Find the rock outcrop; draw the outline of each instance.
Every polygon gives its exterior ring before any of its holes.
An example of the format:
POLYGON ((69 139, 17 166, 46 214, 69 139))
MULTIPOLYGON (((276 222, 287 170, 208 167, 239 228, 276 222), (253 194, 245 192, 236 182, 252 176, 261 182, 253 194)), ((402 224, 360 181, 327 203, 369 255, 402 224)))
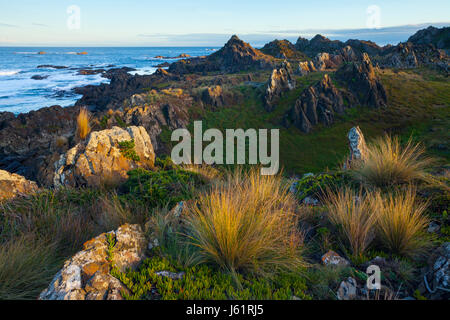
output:
POLYGON ((364 162, 367 157, 367 147, 365 139, 363 134, 359 127, 354 127, 349 131, 348 138, 349 142, 350 154, 346 166, 349 168, 361 162, 364 162))
POLYGON ((148 90, 148 88, 157 87, 158 83, 166 82, 169 80, 179 80, 178 76, 171 74, 164 70, 160 69, 152 75, 132 75, 128 73, 128 69, 123 68, 119 69, 113 69, 116 71, 107 71, 104 76, 111 79, 110 84, 91 85, 75 88, 75 93, 82 95, 82 98, 77 101, 76 106, 89 106, 91 110, 102 111, 110 109, 114 110, 120 108, 125 100, 129 98, 134 94, 143 92, 148 90))
POLYGON ((270 112, 274 109, 276 104, 282 95, 284 93, 294 89, 296 85, 295 80, 292 75, 292 70, 290 64, 286 61, 281 68, 274 69, 269 79, 264 97, 264 103, 266 110, 270 112))
POLYGON ((91 133, 86 141, 80 143, 65 153, 60 158, 55 164, 55 172, 53 181, 54 187, 63 186, 97 186, 107 183, 118 183, 127 179, 127 172, 140 166, 149 167, 153 166, 155 159, 155 153, 149 136, 144 127, 129 127, 125 129, 115 127, 111 129, 91 133), (126 145, 121 145, 121 143, 126 143, 126 145))
POLYGON ((294 107, 289 110, 285 116, 284 121, 284 125, 288 127, 292 124, 304 132, 309 133, 316 124, 321 123, 325 125, 329 125, 333 123, 335 113, 343 113, 345 107, 343 97, 336 87, 333 84, 329 76, 326 74, 320 82, 308 88, 304 91, 296 102, 294 107))
POLYGON ((435 257, 431 262, 431 266, 428 271, 428 272, 424 277, 424 286, 423 293, 427 292, 426 293, 431 296, 431 299, 436 300, 448 300, 450 297, 450 243, 448 242, 439 247, 434 255, 435 257))
POLYGON ((266 54, 272 56, 278 59, 289 59, 296 60, 300 59, 305 60, 308 58, 306 55, 296 49, 296 48, 290 41, 286 40, 275 40, 265 45, 260 51, 266 54))
POLYGON ((241 40, 234 34, 224 47, 209 56, 202 58, 195 58, 183 60, 173 63, 169 68, 169 72, 177 74, 199 73, 212 72, 219 72, 234 73, 247 70, 253 70, 269 69, 275 66, 274 58, 263 53, 241 40))
POLYGON ((359 102, 362 105, 369 106, 377 108, 387 106, 387 94, 381 82, 378 78, 369 56, 367 54, 363 54, 362 60, 357 62, 352 62, 344 64, 336 73, 336 77, 347 84, 348 89, 359 102))
POLYGON ((407 42, 409 42, 420 45, 427 45, 431 44, 438 49, 450 50, 450 27, 437 28, 432 26, 428 27, 428 28, 420 30, 409 38, 407 42))
POLYGON ((214 87, 209 87, 203 91, 202 96, 202 101, 207 104, 210 105, 217 107, 222 107, 225 103, 225 101, 223 89, 221 86, 218 85, 214 87))
POLYGON ((15 174, 13 174, 3 170, 0 170, 0 200, 3 200, 13 198, 19 195, 23 195, 33 193, 37 191, 38 187, 36 183, 28 180, 22 176, 15 174))
POLYGON ((337 40, 333 41, 319 34, 310 40, 300 37, 297 41, 295 46, 298 50, 307 54, 311 57, 323 52, 329 53, 333 53, 337 50, 341 49, 345 46, 342 42, 337 40))
POLYGON ((317 70, 313 62, 311 61, 307 61, 303 62, 300 62, 297 71, 297 73, 301 75, 302 76, 306 75, 312 72, 316 72, 317 70))
POLYGON ((70 259, 65 262, 63 268, 56 274, 48 288, 43 291, 38 298, 41 300, 122 300, 121 291, 127 292, 126 287, 109 273, 113 263, 121 272, 138 267, 140 263, 144 260, 147 247, 147 241, 141 227, 137 225, 123 225, 115 231, 103 234, 85 243, 83 250, 79 252, 70 259))
POLYGON ((442 50, 437 49, 431 44, 415 44, 411 42, 405 42, 383 51, 381 55, 374 57, 374 61, 378 63, 381 67, 388 68, 403 68, 401 69, 415 68, 423 66, 429 66, 448 71, 450 60, 446 53, 442 50))
POLYGON ((16 116, 12 113, 6 112, 0 112, 0 168, 9 172, 19 174, 30 180, 36 181, 40 181, 41 172, 43 168, 47 167, 47 157, 52 155, 59 147, 57 137, 63 137, 69 139, 74 134, 76 125, 76 118, 79 112, 79 107, 69 107, 63 108, 59 106, 52 106, 16 116))

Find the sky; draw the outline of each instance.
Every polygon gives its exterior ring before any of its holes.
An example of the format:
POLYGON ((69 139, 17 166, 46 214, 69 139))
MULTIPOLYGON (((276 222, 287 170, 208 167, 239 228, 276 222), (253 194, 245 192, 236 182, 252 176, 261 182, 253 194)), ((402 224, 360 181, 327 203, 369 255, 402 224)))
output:
POLYGON ((300 35, 310 38, 317 33, 321 33, 333 39, 357 38, 382 42, 393 42, 404 41, 419 28, 432 24, 450 25, 450 1, 446 0, 373 0, 369 1, 327 0, 306 1, 298 0, 191 0, 172 0, 166 1, 154 0, 0 0, 0 46, 205 46, 220 46, 234 33, 254 45, 278 38, 296 39, 300 35))

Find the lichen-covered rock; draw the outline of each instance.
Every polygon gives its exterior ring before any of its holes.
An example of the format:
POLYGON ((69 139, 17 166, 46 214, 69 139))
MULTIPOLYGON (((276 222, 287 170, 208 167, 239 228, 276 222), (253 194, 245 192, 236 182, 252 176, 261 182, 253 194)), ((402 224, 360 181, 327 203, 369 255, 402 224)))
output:
POLYGON ((295 88, 296 83, 292 75, 292 70, 290 65, 287 61, 280 68, 274 69, 271 75, 267 85, 266 92, 264 97, 264 101, 265 107, 267 111, 272 111, 282 94, 291 90, 295 88))
POLYGON ((359 127, 353 127, 349 132, 348 136, 350 152, 349 160, 350 164, 352 163, 364 161, 366 159, 367 155, 367 147, 364 136, 362 132, 359 127))
POLYGON ((356 299, 357 295, 357 283, 355 279, 350 277, 345 281, 342 281, 338 290, 337 295, 338 299, 341 300, 352 300, 356 299))
POLYGON ((147 242, 143 232, 139 225, 128 225, 121 226, 118 230, 103 234, 85 243, 83 250, 79 252, 70 259, 65 262, 63 267, 55 276, 48 288, 43 291, 38 298, 41 300, 116 300, 121 299, 121 291, 127 291, 126 287, 121 284, 119 280, 110 275, 111 261, 111 256, 115 265, 119 270, 124 271, 129 268, 136 268, 145 257, 145 253, 147 246, 147 242), (109 249, 113 246, 112 253, 109 249))
POLYGON ((423 292, 430 296, 431 299, 436 300, 448 300, 450 297, 450 242, 447 242, 437 249, 435 254, 431 261, 431 265, 427 273, 424 277, 424 285, 423 292))
POLYGON ((37 191, 38 187, 36 183, 32 181, 30 181, 19 175, 10 173, 4 170, 0 170, 0 200, 3 200, 13 198, 19 195, 29 194, 37 191))
POLYGON ((55 164, 54 186, 97 186, 107 182, 121 182, 127 178, 127 172, 140 166, 149 167, 153 166, 155 159, 155 154, 152 143, 144 127, 136 127, 132 126, 125 129, 114 127, 110 129, 91 133, 87 140, 78 144, 61 156, 55 164), (131 145, 125 148, 119 144, 132 141, 131 145))
POLYGON ((308 134, 316 124, 321 123, 325 125, 329 125, 333 123, 335 113, 343 113, 345 108, 343 97, 337 88, 333 84, 329 76, 326 74, 320 82, 308 88, 304 91, 296 102, 294 107, 287 112, 284 119, 284 125, 287 127, 293 125, 308 134))
POLYGON ((332 250, 323 255, 321 259, 323 264, 327 266, 348 266, 350 265, 349 261, 348 261, 332 250))

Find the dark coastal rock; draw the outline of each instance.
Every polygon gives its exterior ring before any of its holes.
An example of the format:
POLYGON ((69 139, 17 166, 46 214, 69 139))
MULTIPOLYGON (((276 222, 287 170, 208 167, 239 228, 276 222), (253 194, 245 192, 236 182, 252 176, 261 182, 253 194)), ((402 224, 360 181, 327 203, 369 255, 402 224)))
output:
POLYGON ((78 75, 92 75, 101 74, 105 72, 105 69, 81 69, 78 71, 78 75))
POLYGON ((273 68, 275 64, 274 58, 265 54, 258 50, 253 48, 249 44, 244 42, 234 35, 225 45, 223 48, 212 54, 204 58, 195 58, 183 60, 173 63, 169 68, 169 72, 180 74, 194 73, 217 72, 235 73, 252 69, 260 70, 273 68))
POLYGON ((317 35, 310 40, 300 37, 295 45, 296 49, 305 53, 311 57, 315 57, 318 53, 340 54, 341 50, 348 46, 352 48, 356 52, 360 55, 364 53, 368 53, 370 55, 376 55, 381 53, 386 47, 379 47, 376 43, 369 41, 351 39, 345 42, 345 43, 338 40, 331 40, 321 35, 317 35))
POLYGON ((308 88, 304 91, 296 102, 294 107, 289 110, 285 116, 284 121, 284 125, 287 127, 293 125, 308 134, 316 124, 321 123, 325 125, 329 125, 333 123, 335 113, 343 113, 345 107, 343 97, 337 88, 333 84, 329 76, 325 75, 323 79, 315 85, 308 88))
POLYGON ((304 54, 296 49, 296 48, 290 41, 286 40, 275 40, 265 45, 261 50, 264 54, 270 55, 276 58, 281 59, 299 59, 306 60, 308 57, 304 54))
POLYGON ((446 53, 442 50, 437 49, 431 44, 424 45, 409 42, 405 43, 400 43, 398 46, 392 47, 384 51, 382 55, 374 57, 374 61, 384 68, 403 68, 405 69, 426 66, 434 67, 446 71, 449 69, 450 60, 446 53))
POLYGON ((312 57, 318 54, 323 52, 328 53, 332 53, 338 50, 343 48, 345 46, 342 42, 337 40, 333 41, 319 34, 310 40, 300 37, 297 41, 295 46, 298 50, 307 54, 312 57))
POLYGON ((13 173, 17 173, 24 176, 28 179, 40 182, 43 169, 47 167, 47 157, 51 156, 55 151, 59 149, 57 137, 65 137, 70 140, 75 131, 76 123, 76 117, 79 111, 79 107, 71 107, 63 108, 59 106, 52 106, 54 107, 44 108, 24 114, 20 114, 16 117, 11 113, 0 113, 0 169, 8 170, 13 173))
POLYGON ((437 28, 432 26, 428 27, 428 28, 420 30, 415 34, 409 38, 407 42, 410 42, 417 45, 427 45, 431 44, 438 49, 450 50, 450 27, 437 28))
POLYGON ((44 76, 39 75, 35 75, 31 77, 31 79, 36 80, 43 80, 48 78, 49 77, 48 75, 44 76))
POLYGON ((188 58, 192 57, 188 54, 183 53, 175 57, 166 56, 162 56, 160 55, 153 57, 156 59, 170 60, 171 59, 179 59, 188 58))
POLYGON ((50 69, 66 69, 69 67, 65 66, 49 65, 41 65, 37 66, 37 68, 50 69))
POLYGON ((160 68, 166 68, 170 66, 170 63, 166 62, 159 64, 155 67, 160 68))
POLYGON ((81 99, 77 101, 76 105, 81 106, 90 106, 92 110, 103 111, 109 109, 116 109, 122 106, 124 100, 141 91, 150 88, 154 85, 163 81, 179 79, 176 76, 172 75, 163 70, 151 75, 139 76, 141 75, 132 75, 128 73, 128 69, 121 68, 108 71, 105 76, 106 77, 111 79, 110 84, 103 84, 96 86, 91 85, 83 87, 75 88, 75 93, 83 95, 81 99))
POLYGON ((356 62, 345 63, 336 73, 336 77, 346 83, 349 90, 359 102, 362 105, 378 108, 387 106, 387 98, 386 91, 376 74, 375 70, 369 57, 367 54, 363 54, 363 60, 356 62))
POLYGON ((294 89, 296 85, 296 82, 292 74, 293 74, 292 69, 289 63, 285 62, 281 68, 274 69, 269 79, 264 97, 264 105, 267 111, 273 111, 278 101, 284 93, 294 89))

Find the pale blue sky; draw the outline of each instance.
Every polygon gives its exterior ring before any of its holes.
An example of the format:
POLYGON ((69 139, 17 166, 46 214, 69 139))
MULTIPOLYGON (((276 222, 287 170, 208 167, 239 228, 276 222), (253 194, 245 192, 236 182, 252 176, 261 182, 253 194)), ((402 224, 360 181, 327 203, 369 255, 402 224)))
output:
POLYGON ((425 1, 409 0, 373 0, 367 1, 329 0, 309 1, 289 0, 224 0, 220 1, 210 0, 183 1, 179 0, 158 1, 132 0, 123 1, 103 0, 0 0, 0 45, 23 45, 84 46, 125 45, 140 46, 207 45, 221 45, 230 34, 237 34, 245 40, 255 43, 264 39, 277 37, 296 38, 300 33, 307 36, 319 30, 328 30, 322 33, 334 34, 331 30, 354 29, 363 29, 367 27, 367 8, 371 5, 376 5, 381 9, 380 19, 381 27, 386 27, 426 23, 449 22, 450 0, 429 0, 425 1), (69 16, 66 9, 71 5, 77 5, 81 10, 80 30, 69 30, 66 23, 69 16))

